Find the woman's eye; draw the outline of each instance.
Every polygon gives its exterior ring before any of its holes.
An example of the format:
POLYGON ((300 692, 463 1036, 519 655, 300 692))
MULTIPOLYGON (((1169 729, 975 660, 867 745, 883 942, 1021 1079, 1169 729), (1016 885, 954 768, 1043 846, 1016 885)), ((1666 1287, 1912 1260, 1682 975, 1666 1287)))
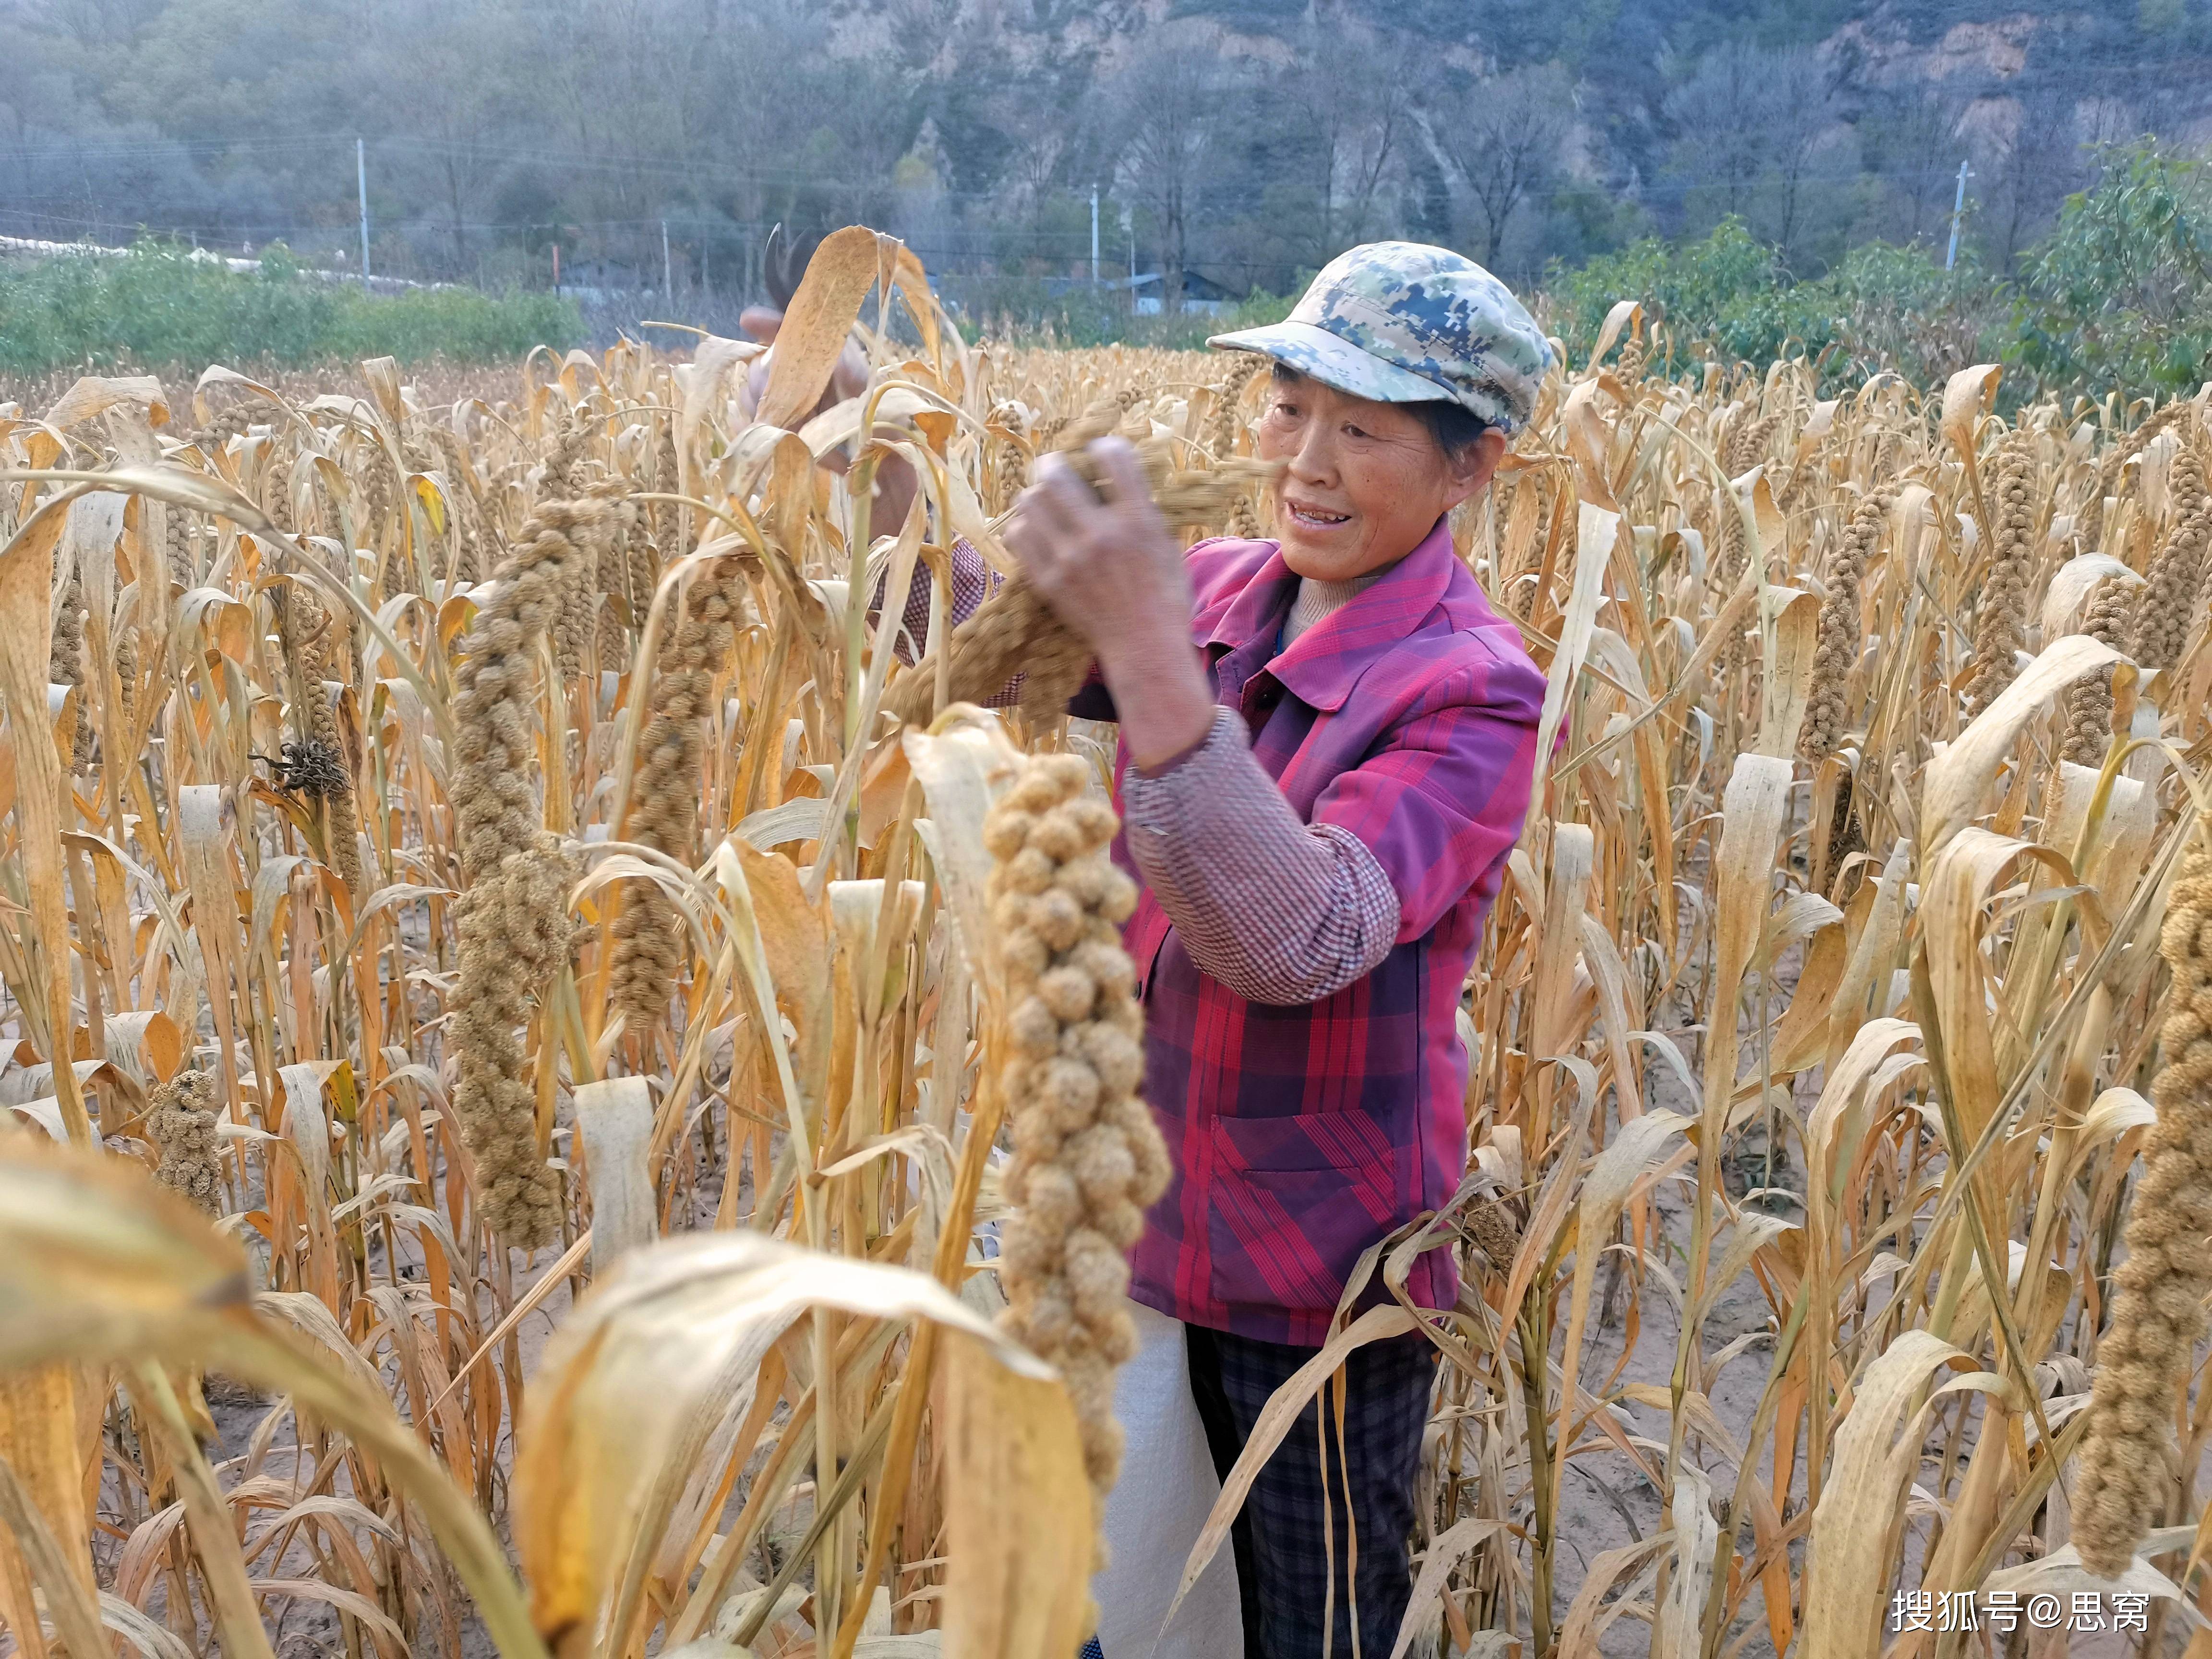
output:
POLYGON ((1365 439, 1371 435, 1356 425, 1347 423, 1344 428, 1346 436, 1355 439, 1365 439))

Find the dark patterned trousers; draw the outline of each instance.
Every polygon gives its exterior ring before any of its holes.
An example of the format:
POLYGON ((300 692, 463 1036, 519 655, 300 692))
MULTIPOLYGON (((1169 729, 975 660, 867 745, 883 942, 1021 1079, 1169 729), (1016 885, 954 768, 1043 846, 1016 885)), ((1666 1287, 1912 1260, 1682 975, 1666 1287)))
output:
MULTIPOLYGON (((1437 1350, 1417 1332, 1355 1348, 1346 1360, 1340 1431, 1331 1383, 1305 1408, 1261 1470, 1232 1527, 1232 1538, 1242 1601, 1246 1659, 1320 1659, 1332 1623, 1331 1659, 1387 1659, 1411 1597, 1410 1546, 1420 1449, 1437 1369, 1437 1350)), ((1318 1350, 1271 1343, 1188 1325, 1187 1337, 1192 1389, 1217 1469, 1225 1481, 1267 1401, 1318 1350)))

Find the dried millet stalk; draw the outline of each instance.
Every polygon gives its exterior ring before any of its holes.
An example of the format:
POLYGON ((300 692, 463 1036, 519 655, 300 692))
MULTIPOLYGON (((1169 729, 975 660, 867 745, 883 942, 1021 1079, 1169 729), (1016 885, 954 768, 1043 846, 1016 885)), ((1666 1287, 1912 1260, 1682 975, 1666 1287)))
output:
POLYGON ((74 702, 75 720, 71 754, 71 769, 82 771, 90 761, 90 728, 84 684, 84 630, 85 610, 81 577, 72 573, 52 624, 50 652, 49 684, 76 688, 79 693, 74 702))
POLYGON ((599 598, 598 572, 605 543, 605 535, 595 535, 577 550, 582 556, 555 624, 555 657, 556 672, 564 682, 572 681, 581 672, 587 659, 596 662, 597 614, 599 598))
MULTIPOLYGON (((2062 758, 2082 766, 2101 766, 2110 745, 2113 706, 2112 666, 2108 665, 2072 684, 2065 696, 2066 724, 2062 745, 2062 758)), ((2085 603, 2081 632, 2113 648, 2123 648, 2133 604, 2127 580, 2112 575, 2098 583, 2085 603)))
POLYGON ((339 632, 313 592, 302 584, 294 586, 278 613, 287 620, 287 656, 297 661, 295 696, 298 749, 313 763, 301 787, 323 810, 325 845, 337 871, 356 906, 368 896, 359 849, 359 821, 354 775, 325 684, 343 679, 339 632))
POLYGON ((1059 415, 1042 422, 1036 429, 1035 438, 1038 453, 1077 451, 1093 440, 1110 434, 1120 425, 1122 416, 1146 398, 1146 393, 1137 387, 1128 387, 1115 394, 1094 400, 1074 416, 1059 415))
POLYGON ((580 410, 555 414, 556 432, 543 457, 538 497, 542 501, 562 500, 580 493, 582 481, 580 475, 586 454, 591 428, 580 410))
POLYGON ((672 520, 665 532, 656 514, 650 535, 643 523, 631 529, 627 535, 625 579, 631 617, 637 637, 641 640, 647 617, 663 569, 676 556, 677 530, 672 520))
MULTIPOLYGON (((1751 542, 1740 505, 1741 498, 1732 486, 1724 488, 1720 496, 1715 566, 1721 580, 1716 606, 1735 590, 1750 561, 1751 542)), ((1722 644, 1712 671, 1723 703, 1739 696, 1750 693, 1756 707, 1756 684, 1763 662, 1759 645, 1740 629, 1722 644)))
POLYGON ((254 422, 252 407, 242 400, 229 404, 214 415, 195 436, 193 441, 206 453, 220 453, 233 438, 246 435, 254 422))
POLYGON ((167 506, 165 524, 165 554, 169 580, 174 586, 188 589, 194 586, 192 514, 185 507, 172 503, 167 506))
MULTIPOLYGON (((576 544, 580 557, 565 564, 561 608, 554 622, 556 667, 563 681, 572 680, 580 671, 594 641, 599 565, 613 529, 611 514, 597 518, 576 544)), ((566 428, 547 457, 539 501, 586 497, 605 502, 611 500, 611 481, 600 480, 586 487, 582 478, 588 427, 580 420, 566 428)))
POLYGON ((1835 752, 1842 739, 1849 714, 1846 694, 1849 676, 1859 656, 1863 626, 1861 592, 1867 563, 1881 540, 1892 501, 1886 494, 1876 494, 1860 501, 1841 536, 1831 545, 1822 574, 1826 592, 1820 610, 1812 684, 1799 741, 1800 754, 1816 763, 1835 752))
POLYGON ((533 1091, 522 1078, 524 1055, 515 1031, 567 962, 572 925, 567 905, 569 866, 556 839, 543 830, 533 781, 538 768, 532 721, 538 650, 549 636, 585 544, 599 532, 608 509, 602 501, 542 501, 533 508, 488 601, 465 641, 453 711, 457 731, 453 794, 466 890, 458 908, 461 960, 451 1030, 459 1064, 454 1103, 477 1169, 485 1221, 502 1241, 529 1249, 550 1242, 559 1234, 561 1188, 538 1154, 533 1091))
POLYGON ((1723 599, 1740 580, 1749 556, 1749 539, 1735 491, 1731 488, 1723 491, 1719 504, 1717 538, 1719 544, 1717 567, 1722 579, 1723 599))
POLYGON ((1505 1199, 1492 1196, 1470 1209, 1467 1215, 1466 1231, 1499 1274, 1510 1273, 1521 1241, 1522 1232, 1505 1199))
POLYGON ((2015 435, 2000 448, 1986 485, 1991 544, 1990 565, 1976 606, 1975 646, 1966 694, 1968 717, 1981 714, 2016 677, 2016 653, 2022 646, 2034 553, 2034 465, 2032 450, 2015 435))
POLYGON ((593 483, 584 494, 608 503, 611 512, 588 551, 587 584, 577 599, 573 640, 563 636, 562 665, 564 674, 571 678, 580 672, 592 671, 624 655, 609 637, 619 632, 605 603, 609 597, 619 596, 628 604, 629 554, 623 539, 637 523, 640 511, 631 497, 636 490, 634 480, 612 475, 593 483), (568 654, 573 643, 574 659, 568 654))
POLYGON ((620 599, 620 614, 641 622, 652 595, 648 587, 641 596, 634 591, 637 566, 633 544, 645 534, 647 518, 643 505, 632 498, 642 486, 633 477, 611 476, 591 492, 609 501, 614 507, 597 566, 598 592, 593 602, 602 606, 597 614, 596 661, 600 667, 620 667, 627 659, 627 644, 603 605, 605 599, 620 599))
POLYGON ((2177 1392, 2185 1389, 2205 1328, 2204 1301, 2212 1286, 2212 1257, 2204 1242, 2212 1227, 2212 817, 2197 823, 2197 841, 2172 895, 2160 945, 2173 980, 2162 1041, 2165 1063, 2152 1088, 2158 1116, 2143 1152, 2144 1168, 2129 1206, 2125 1233, 2128 1257, 2118 1269, 2112 1322, 2100 1345, 2088 1426, 2081 1449, 2073 1500, 2073 1535, 2084 1565, 2102 1577, 2118 1576, 2163 1510, 2175 1477, 2171 1429, 2177 1392))
POLYGON ((428 439, 443 454, 445 475, 458 542, 453 572, 457 581, 481 582, 485 570, 485 512, 479 492, 475 469, 465 443, 452 428, 434 423, 424 428, 428 439))
POLYGON ((148 1138, 160 1152, 160 1164, 155 1177, 212 1217, 220 1211, 220 1187, 214 1080, 208 1073, 186 1069, 152 1091, 145 1124, 148 1138))
POLYGON ((139 659, 138 633, 135 624, 125 624, 116 641, 114 651, 114 666, 120 694, 118 708, 119 726, 127 732, 135 720, 137 706, 139 659))
POLYGON ((1723 450, 1723 470, 1731 479, 1738 477, 1767 459, 1772 438, 1783 422, 1780 411, 1742 422, 1730 434, 1723 450))
POLYGON ((2205 568, 2208 539, 2212 539, 2212 495, 2208 494, 2202 461, 2193 447, 2185 445, 2174 459, 2169 485, 2173 504, 2173 520, 2166 539, 2151 562, 2136 611, 2128 654, 2144 669, 2171 667, 2179 660, 2187 639, 2205 568))
POLYGON ((364 546, 379 548, 392 516, 398 481, 389 457, 381 443, 371 439, 365 447, 366 460, 359 475, 362 483, 364 513, 356 532, 364 546))
POLYGON ((1905 439, 1902 433, 1893 429, 1884 429, 1876 437, 1874 444, 1870 466, 1871 475, 1877 478, 1889 478, 1903 469, 1905 439))
MULTIPOLYGON (((1217 388, 1211 414, 1207 449, 1218 464, 1237 459, 1237 446, 1243 427, 1241 403, 1245 392, 1267 367, 1263 360, 1255 360, 1239 372, 1233 373, 1217 388)), ((1240 494, 1221 518, 1220 526, 1223 535, 1237 539, 1257 539, 1261 528, 1251 491, 1240 494)))
POLYGON ((1118 1476, 1122 1435, 1112 1415, 1115 1371, 1135 1352, 1135 1332, 1127 1308, 1127 1252, 1142 1232, 1145 1209, 1164 1191, 1170 1170, 1164 1145, 1136 1090, 1142 1074, 1142 1023, 1132 964, 1117 930, 1135 907, 1136 887, 1105 855, 1117 823, 1110 806, 1085 793, 1091 769, 1079 756, 1034 756, 985 821, 985 844, 995 861, 988 888, 1005 975, 1012 1057, 1002 1075, 1014 1144, 1005 1189, 1015 1209, 1004 1225, 1000 1276, 1010 1304, 1001 1322, 1012 1334, 1060 1370, 1076 1407, 1089 1480, 1102 1502, 1118 1476))
POLYGON ((1848 770, 1838 779, 1833 811, 1830 821, 1826 863, 1820 873, 1820 880, 1827 885, 1832 899, 1840 905, 1849 890, 1843 886, 1844 867, 1851 856, 1865 850, 1865 838, 1858 816, 1852 811, 1857 774, 1848 770))
POLYGON ((1213 390, 1205 442, 1207 452, 1216 460, 1226 460, 1236 457, 1237 442, 1243 426, 1241 404, 1245 392, 1266 366, 1266 359, 1255 359, 1231 372, 1213 390))
POLYGON ((2168 427, 2196 409, 2195 404, 2177 400, 2154 412, 2133 431, 2124 435, 2103 460, 2075 532, 2081 550, 2094 552, 2100 550, 2106 499, 2115 489, 2124 465, 2168 427))
MULTIPOLYGON (((650 489, 657 495, 675 495, 681 494, 681 478, 675 436, 675 417, 672 413, 659 416, 658 434, 653 453, 650 489)), ((678 535, 681 509, 674 501, 655 501, 649 505, 650 547, 641 537, 633 542, 634 562, 641 550, 649 555, 653 548, 667 556, 678 535)), ((637 587, 638 572, 634 565, 631 580, 634 591, 637 587)), ((653 586, 648 580, 643 588, 648 602, 653 586)))
MULTIPOLYGON (((710 712, 714 684, 727 661, 744 613, 746 560, 732 556, 697 573, 690 582, 681 624, 665 635, 659 665, 651 689, 652 708, 636 757, 633 797, 623 838, 649 846, 686 864, 693 860, 701 787, 703 718, 710 712)), ((611 998, 633 1032, 644 1034, 663 1018, 684 960, 681 921, 673 902, 657 882, 629 883, 611 932, 611 998)))
POLYGON ((1259 539, 1262 533, 1262 526, 1252 498, 1248 495, 1238 499, 1230 508, 1222 520, 1221 531, 1224 537, 1243 540, 1259 539))

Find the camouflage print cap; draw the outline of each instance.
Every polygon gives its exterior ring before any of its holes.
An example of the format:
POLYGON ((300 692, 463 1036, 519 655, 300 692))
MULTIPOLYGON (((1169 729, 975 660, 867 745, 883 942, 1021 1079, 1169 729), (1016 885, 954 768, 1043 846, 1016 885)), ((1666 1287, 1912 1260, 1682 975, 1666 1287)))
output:
POLYGON ((1451 400, 1510 436, 1528 422, 1553 355, 1548 343, 1533 318, 1502 283, 1480 265, 1446 248, 1388 240, 1354 247, 1325 266, 1285 323, 1211 337, 1215 349, 1260 353, 1350 395, 1387 403, 1451 400))

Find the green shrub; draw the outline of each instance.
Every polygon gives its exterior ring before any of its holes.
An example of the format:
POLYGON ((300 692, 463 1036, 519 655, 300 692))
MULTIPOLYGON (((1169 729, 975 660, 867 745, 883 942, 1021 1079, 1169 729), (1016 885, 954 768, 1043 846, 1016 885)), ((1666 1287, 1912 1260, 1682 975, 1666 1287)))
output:
POLYGON ((1955 270, 1944 270, 1926 250, 1870 242, 1856 248, 1822 277, 1799 283, 1737 220, 1725 220, 1705 238, 1675 243, 1649 238, 1571 270, 1555 264, 1547 273, 1543 305, 1577 365, 1586 362, 1612 303, 1638 298, 1665 325, 1675 371, 1707 358, 1757 365, 1797 354, 1819 362, 1824 393, 1849 390, 1885 368, 1927 387, 1978 360, 2007 364, 2003 396, 2008 406, 2041 397, 2119 390, 2129 396, 2191 396, 2212 374, 2212 170, 2149 139, 2109 153, 2098 183, 2069 199, 2051 234, 2022 255, 2017 283, 2008 284, 1982 270, 1969 243, 1955 270))
POLYGON ((2191 396, 2212 373, 2212 179, 2203 165, 2147 140, 2112 153, 2097 185, 2067 199, 2053 234, 2024 258, 2014 313, 2014 356, 2041 388, 2071 390, 2119 386, 2136 395, 2191 396))
POLYGON ((1622 298, 1640 299, 1666 326, 1675 368, 1705 359, 1763 365, 1780 356, 1803 356, 1820 362, 1825 389, 1856 385, 1881 368, 1894 369, 1921 383, 1948 371, 1962 347, 1978 344, 1991 310, 1990 285, 1972 268, 1947 273, 1919 249, 1870 242, 1853 250, 1832 270, 1816 281, 1794 282, 1774 249, 1757 240, 1740 222, 1730 217, 1702 239, 1675 244, 1649 238, 1571 270, 1553 267, 1546 290, 1553 322, 1577 363, 1587 361, 1611 304, 1622 298))
POLYGON ((1758 361, 1775 356, 1783 333, 1775 300, 1787 282, 1775 250, 1759 242, 1737 217, 1724 218, 1705 239, 1678 243, 1648 237, 1569 270, 1554 263, 1544 283, 1553 326, 1577 365, 1593 350, 1607 311, 1620 299, 1638 299, 1670 325, 1678 354, 1686 349, 1709 349, 1732 358, 1758 361))
POLYGON ((461 362, 512 361, 541 342, 565 348, 583 339, 585 326, 574 302, 553 295, 519 292, 494 295, 465 289, 421 289, 394 295, 364 294, 358 287, 303 272, 279 244, 264 252, 258 273, 240 273, 170 246, 145 244, 118 258, 55 258, 0 264, 0 372, 37 374, 65 368, 161 368, 257 360, 298 366, 389 354, 407 363, 438 357, 461 362))

